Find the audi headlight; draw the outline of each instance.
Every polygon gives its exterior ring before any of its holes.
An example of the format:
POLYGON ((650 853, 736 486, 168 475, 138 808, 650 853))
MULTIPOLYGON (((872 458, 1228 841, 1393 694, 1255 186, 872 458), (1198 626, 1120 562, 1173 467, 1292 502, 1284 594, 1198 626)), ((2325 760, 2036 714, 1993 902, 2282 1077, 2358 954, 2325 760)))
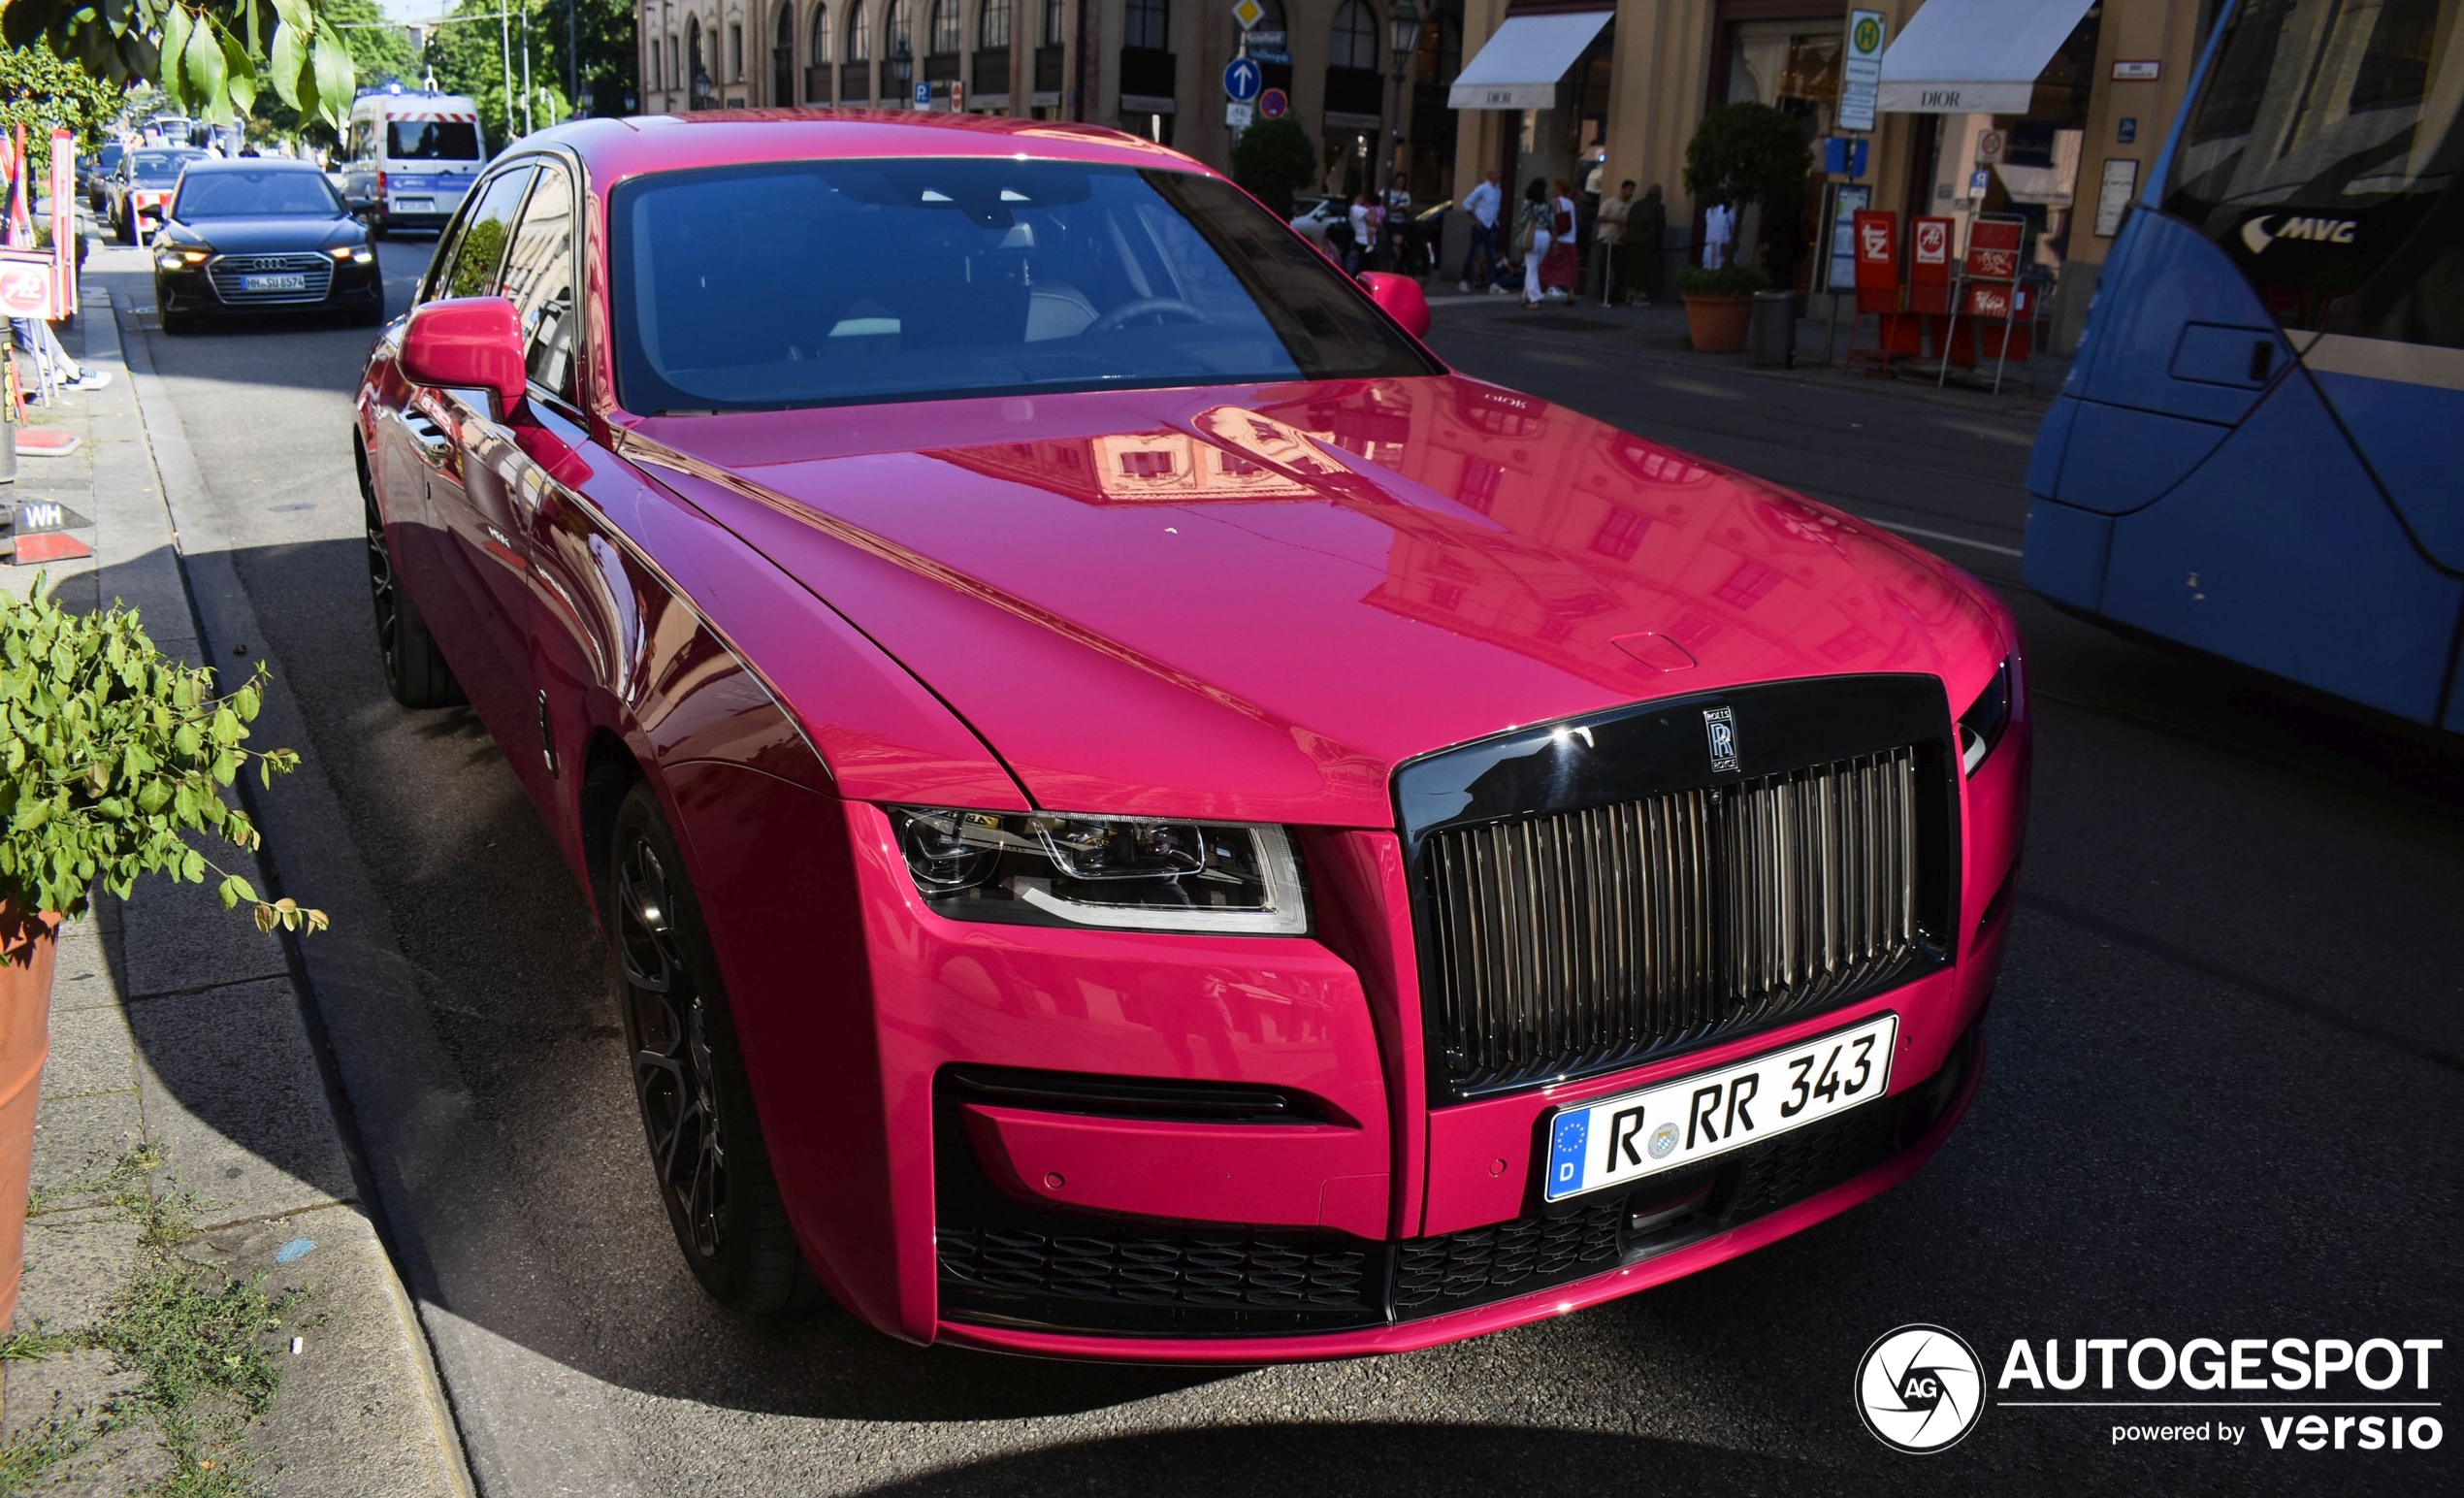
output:
POLYGON ((1964 773, 1972 776, 1994 750, 2012 719, 2018 686, 2018 659, 2015 655, 2002 662, 1992 680, 1959 719, 1958 729, 1964 773))
POLYGON ((330 252, 335 260, 358 264, 366 264, 373 263, 375 257, 372 247, 365 245, 344 245, 334 247, 330 252))
POLYGON ((211 251, 207 249, 178 246, 166 246, 157 254, 157 264, 163 270, 175 270, 202 265, 210 258, 211 251))
POLYGON ((919 807, 889 807, 901 850, 916 886, 937 912, 956 919, 1217 934, 1304 934, 1309 925, 1304 879, 1287 832, 1281 827, 1136 818, 992 812, 919 807))

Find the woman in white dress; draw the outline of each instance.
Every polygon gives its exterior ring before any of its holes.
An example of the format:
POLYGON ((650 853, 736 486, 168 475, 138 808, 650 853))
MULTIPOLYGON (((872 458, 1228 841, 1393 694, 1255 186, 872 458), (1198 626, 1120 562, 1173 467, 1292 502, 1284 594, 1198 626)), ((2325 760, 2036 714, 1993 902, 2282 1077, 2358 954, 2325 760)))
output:
POLYGON ((1540 307, 1545 299, 1540 277, 1541 265, 1554 240, 1551 228, 1553 216, 1546 180, 1535 178, 1528 185, 1520 212, 1522 226, 1521 238, 1525 240, 1523 302, 1528 307, 1540 307))

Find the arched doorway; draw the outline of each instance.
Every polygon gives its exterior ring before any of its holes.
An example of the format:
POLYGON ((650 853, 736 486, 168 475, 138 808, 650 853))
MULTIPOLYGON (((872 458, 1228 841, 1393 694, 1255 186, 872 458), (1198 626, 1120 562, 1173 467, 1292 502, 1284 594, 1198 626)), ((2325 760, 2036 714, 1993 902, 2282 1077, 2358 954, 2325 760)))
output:
POLYGON ((772 60, 770 103, 778 107, 792 106, 795 101, 794 61, 795 30, 793 0, 782 0, 777 18, 772 60))
POLYGON ((830 68, 831 52, 828 11, 826 4, 816 4, 812 12, 809 30, 810 47, 805 77, 804 103, 812 105, 827 105, 834 99, 830 68))

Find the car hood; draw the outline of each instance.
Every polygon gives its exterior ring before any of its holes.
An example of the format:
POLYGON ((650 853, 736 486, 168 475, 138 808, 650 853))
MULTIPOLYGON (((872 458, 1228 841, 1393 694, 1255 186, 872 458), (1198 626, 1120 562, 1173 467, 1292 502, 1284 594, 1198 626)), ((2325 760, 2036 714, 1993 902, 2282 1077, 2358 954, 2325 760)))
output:
POLYGON ((1450 374, 1414 379, 985 399, 866 408, 643 419, 619 439, 620 448, 870 634, 978 732, 1043 807, 1360 826, 1391 826, 1390 774, 1404 759, 1523 725, 1749 682, 1859 672, 1930 672, 1963 704, 2006 652, 1997 606, 1958 570, 1842 513, 1528 396, 1450 374))
POLYGON ((314 251, 360 239, 356 223, 346 218, 311 218, 300 216, 273 216, 269 217, 220 217, 180 224, 181 238, 205 244, 223 253, 256 253, 276 251, 314 251))

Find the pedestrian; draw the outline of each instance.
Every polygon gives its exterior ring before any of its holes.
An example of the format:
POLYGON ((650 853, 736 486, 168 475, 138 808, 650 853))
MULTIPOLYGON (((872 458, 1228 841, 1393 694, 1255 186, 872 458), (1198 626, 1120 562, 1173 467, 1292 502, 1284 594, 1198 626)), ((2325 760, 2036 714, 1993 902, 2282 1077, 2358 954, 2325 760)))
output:
POLYGON ((1498 284, 1499 238, 1503 197, 1497 168, 1486 170, 1482 180, 1466 195, 1463 207, 1473 219, 1471 239, 1459 274, 1458 291, 1471 293, 1473 270, 1475 260, 1480 268, 1480 283, 1494 293, 1503 290, 1498 284))
POLYGON ((1705 211, 1702 263, 1706 269, 1718 269, 1728 262, 1730 246, 1734 236, 1734 216, 1727 205, 1713 204, 1705 211))
POLYGON ((1547 181, 1535 178, 1528 184, 1519 212, 1515 248, 1520 256, 1524 278, 1523 300, 1526 307, 1539 307, 1543 303, 1542 263, 1553 243, 1554 209, 1550 201, 1547 181))
POLYGON ((1375 219, 1370 194, 1364 189, 1353 195, 1346 212, 1346 219, 1351 232, 1351 245, 1345 260, 1345 270, 1356 276, 1362 270, 1364 259, 1375 252, 1375 219))
POLYGON ((1625 261, 1625 234, 1634 202, 1636 182, 1630 179, 1621 182, 1614 197, 1604 198, 1597 212, 1595 234, 1595 262, 1603 306, 1614 306, 1631 291, 1632 275, 1625 261))
POLYGON ((1571 185, 1566 178, 1556 178, 1548 204, 1550 240, 1540 266, 1540 280, 1548 301, 1569 301, 1580 285, 1580 265, 1576 245, 1577 215, 1571 185))
POLYGON ((1640 303, 1646 306, 1664 298, 1662 283, 1665 268, 1663 261, 1667 216, 1662 185, 1654 183, 1626 216, 1625 242, 1640 303))

